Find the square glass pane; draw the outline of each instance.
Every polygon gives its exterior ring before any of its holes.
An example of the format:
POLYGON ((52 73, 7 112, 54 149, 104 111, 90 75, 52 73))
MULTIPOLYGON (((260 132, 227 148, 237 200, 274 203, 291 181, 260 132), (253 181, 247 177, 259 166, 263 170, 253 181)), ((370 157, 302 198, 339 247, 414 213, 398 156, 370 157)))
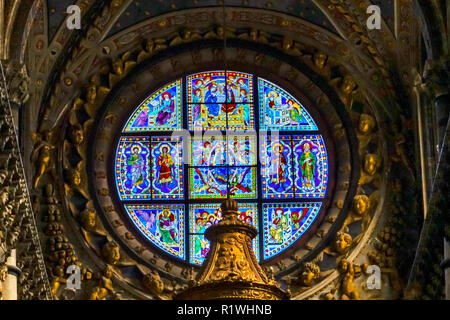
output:
POLYGON ((188 103, 226 103, 226 94, 225 71, 213 71, 209 72, 195 74, 187 77, 187 81, 188 103))
POLYGON ((192 166, 222 166, 226 165, 233 166, 249 166, 256 165, 256 147, 257 141, 256 136, 250 135, 228 135, 227 137, 219 136, 218 137, 214 136, 212 137, 206 135, 200 138, 194 136, 191 147, 192 161, 192 166))
POLYGON ((192 166, 223 166, 227 165, 227 144, 224 137, 221 136, 217 138, 205 136, 202 138, 193 137, 192 142, 192 166))
POLYGON ((190 195, 191 199, 205 199, 226 198, 227 194, 228 168, 224 167, 199 167, 195 168, 190 168, 190 195))
POLYGON ((227 93, 228 97, 227 102, 232 103, 253 103, 253 75, 249 74, 237 72, 229 71, 227 73, 227 93))
POLYGON ((194 131, 217 130, 245 130, 254 129, 254 113, 253 104, 225 103, 217 103, 213 104, 209 103, 200 103, 196 104, 189 104, 188 109, 189 129, 194 131))
POLYGON ((231 167, 229 170, 229 193, 231 198, 242 198, 253 199, 257 198, 256 177, 256 167, 231 167))

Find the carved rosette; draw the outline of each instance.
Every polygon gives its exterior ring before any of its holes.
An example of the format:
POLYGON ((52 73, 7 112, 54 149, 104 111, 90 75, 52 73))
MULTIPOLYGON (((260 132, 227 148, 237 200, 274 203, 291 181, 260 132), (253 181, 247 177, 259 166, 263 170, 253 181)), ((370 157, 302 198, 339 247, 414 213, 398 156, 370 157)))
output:
POLYGON ((282 290, 275 280, 269 278, 259 265, 251 248, 251 240, 257 236, 256 228, 238 220, 238 204, 233 200, 227 200, 220 206, 223 213, 223 220, 206 230, 205 236, 211 243, 211 248, 206 258, 203 270, 199 273, 197 280, 191 283, 191 287, 176 296, 175 299, 185 300, 198 299, 229 299, 262 300, 281 300, 289 298, 289 294, 282 290))

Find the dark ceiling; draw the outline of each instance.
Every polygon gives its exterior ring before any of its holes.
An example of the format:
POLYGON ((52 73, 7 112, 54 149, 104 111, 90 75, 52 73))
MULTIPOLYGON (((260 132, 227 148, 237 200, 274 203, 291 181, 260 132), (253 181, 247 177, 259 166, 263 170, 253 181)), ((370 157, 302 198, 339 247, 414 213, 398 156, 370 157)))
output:
MULTIPOLYGON (((109 36, 114 34, 144 20, 149 18, 154 17, 170 12, 187 9, 207 7, 216 7, 222 5, 222 0, 134 0, 116 22, 109 34, 109 36)), ((320 26, 333 33, 337 32, 325 15, 315 4, 312 0, 273 0, 269 1, 257 0, 225 0, 225 5, 248 8, 257 8, 276 11, 290 15, 299 17, 309 22, 320 26)), ((60 25, 64 19, 66 10, 69 5, 73 4, 73 0, 47 0, 49 19, 49 38, 52 39, 60 25)), ((394 7, 393 0, 370 0, 375 4, 380 6, 383 18, 392 30, 394 30, 394 7)))

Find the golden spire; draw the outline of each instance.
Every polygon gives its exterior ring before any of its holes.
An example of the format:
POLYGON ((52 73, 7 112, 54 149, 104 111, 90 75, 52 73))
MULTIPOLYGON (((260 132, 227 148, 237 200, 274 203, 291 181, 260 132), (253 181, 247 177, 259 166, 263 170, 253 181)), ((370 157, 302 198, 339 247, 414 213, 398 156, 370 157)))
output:
POLYGON ((257 236, 256 228, 243 222, 238 219, 238 205, 234 200, 228 199, 221 206, 223 219, 218 223, 208 228, 205 233, 205 237, 211 242, 210 250, 203 265, 203 269, 188 289, 174 297, 174 299, 181 300, 241 299, 254 300, 274 300, 289 299, 288 294, 282 290, 274 279, 269 279, 258 263, 251 246, 251 240, 257 236))

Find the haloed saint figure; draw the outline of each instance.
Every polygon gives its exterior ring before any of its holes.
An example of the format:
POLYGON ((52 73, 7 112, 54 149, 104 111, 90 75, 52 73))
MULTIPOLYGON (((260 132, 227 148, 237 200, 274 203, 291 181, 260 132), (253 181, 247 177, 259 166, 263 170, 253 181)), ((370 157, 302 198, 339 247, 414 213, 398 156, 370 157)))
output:
POLYGON ((128 172, 128 185, 129 189, 133 190, 134 193, 140 193, 147 187, 145 175, 145 160, 142 154, 142 148, 138 145, 134 145, 131 149, 131 155, 127 158, 128 172))
POLYGON ((304 188, 314 188, 316 185, 316 158, 315 154, 311 151, 311 145, 309 142, 305 142, 301 147, 303 152, 300 158, 300 162, 302 174, 302 184, 304 188))
POLYGON ((272 154, 270 158, 270 169, 271 183, 280 187, 286 180, 286 173, 287 161, 285 156, 283 153, 283 147, 280 143, 275 143, 272 148, 272 154))
POLYGON ((158 225, 160 236, 160 241, 170 246, 178 245, 177 225, 177 221, 176 217, 173 212, 167 209, 163 209, 158 219, 158 225))
POLYGON ((159 183, 162 187, 162 191, 169 194, 170 190, 169 185, 172 184, 173 180, 172 170, 174 166, 174 162, 170 154, 168 145, 164 145, 160 148, 161 152, 157 164, 158 164, 157 168, 159 171, 159 183))

